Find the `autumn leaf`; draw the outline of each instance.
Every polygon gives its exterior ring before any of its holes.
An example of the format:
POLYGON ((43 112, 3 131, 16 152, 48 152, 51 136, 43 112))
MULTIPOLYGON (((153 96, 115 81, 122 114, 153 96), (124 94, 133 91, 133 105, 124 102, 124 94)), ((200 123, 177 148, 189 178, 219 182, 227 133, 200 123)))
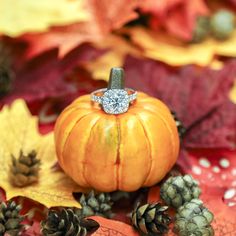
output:
MULTIPOLYGON (((46 124, 50 123, 52 124, 51 129, 53 129, 53 123, 61 112, 66 107, 77 98, 80 96, 90 93, 98 89, 102 88, 107 87, 107 83, 103 80, 94 80, 91 76, 91 74, 81 67, 76 67, 72 72, 67 75, 67 80, 69 80, 75 86, 76 90, 76 91, 72 93, 68 93, 63 96, 59 96, 55 97, 52 99, 47 99, 39 108, 37 107, 35 114, 39 114, 39 118, 40 124, 46 124)), ((32 107, 31 105, 31 109, 32 111, 32 107)))
POLYGON ((42 236, 41 231, 40 222, 36 221, 34 221, 32 225, 33 226, 28 227, 25 231, 22 232, 22 236, 42 236))
POLYGON ((20 38, 30 43, 29 56, 32 57, 41 53, 46 50, 57 47, 59 48, 59 54, 61 58, 74 48, 80 44, 84 42, 93 42, 102 41, 112 30, 117 29, 124 25, 127 22, 138 17, 138 15, 135 11, 138 5, 139 0, 125 0, 112 2, 105 0, 88 0, 86 3, 87 10, 90 14, 90 18, 88 21, 74 24, 63 27, 53 27, 50 31, 46 33, 32 34, 26 34, 20 38))
POLYGON ((0 33, 10 36, 15 37, 27 32, 43 32, 47 30, 50 26, 54 25, 64 25, 88 20, 90 16, 84 6, 85 2, 84 0, 80 1, 61 0, 53 1, 49 1, 45 0, 37 1, 23 0, 19 1, 15 0, 1 0, 0 3, 1 7, 0 10, 0 33))
POLYGON ((8 200, 14 197, 21 196, 34 200, 48 207, 59 206, 71 206, 80 207, 79 203, 73 198, 72 193, 74 191, 79 191, 83 190, 61 171, 55 169, 54 166, 57 161, 54 144, 53 133, 50 133, 44 136, 39 134, 38 127, 37 118, 31 115, 24 101, 19 99, 14 102, 11 106, 4 106, 0 114, 0 128, 1 132, 0 143, 0 185, 6 192, 6 198, 8 200), (9 180, 9 173, 12 162, 11 154, 18 158, 21 149, 26 154, 34 150, 35 150, 41 162, 41 166, 39 174, 39 179, 37 183, 22 188, 13 186, 9 180))
MULTIPOLYGON (((204 150, 198 149, 200 150, 192 150, 188 152, 185 152, 185 156, 180 157, 188 160, 184 163, 179 162, 184 172, 190 174, 199 181, 202 186, 211 187, 217 187, 222 189, 222 193, 221 198, 224 199, 224 193, 228 189, 235 188, 234 184, 235 178, 236 172, 235 174, 236 162, 235 157, 236 153, 234 149, 233 151, 222 149, 202 149, 204 150)), ((233 198, 226 199, 225 200, 233 201, 233 198)), ((236 204, 236 198, 235 201, 236 204)))
MULTIPOLYGON (((12 70, 15 76, 11 86, 12 87, 11 91, 0 99, 0 103, 9 103, 18 98, 22 98, 29 103, 40 101, 50 98, 60 98, 68 96, 79 95, 77 87, 74 83, 66 80, 68 74, 72 73, 73 69, 86 62, 87 61, 92 60, 102 54, 102 50, 98 50, 87 44, 80 45, 68 54, 62 60, 58 58, 58 50, 56 49, 48 51, 31 60, 26 59, 25 55, 20 57, 18 55, 15 51, 18 47, 15 48, 13 42, 8 42, 9 50, 13 50, 10 59, 12 62, 12 70)), ((82 84, 80 90, 82 90, 82 84)))
POLYGON ((89 218, 90 219, 94 220, 99 223, 100 226, 97 231, 94 232, 91 236, 132 236, 136 236, 140 235, 135 231, 132 226, 122 222, 108 219, 98 216, 94 216, 89 218))
POLYGON ((202 188, 202 192, 203 190, 201 197, 205 204, 207 208, 209 208, 214 215, 214 219, 212 223, 213 228, 215 232, 215 236, 220 236, 225 235, 230 236, 234 236, 236 231, 236 223, 235 212, 235 208, 229 206, 224 203, 222 199, 222 189, 217 187, 217 185, 209 189, 209 186, 203 186, 202 188))
POLYGON ((231 101, 235 103, 236 105, 236 82, 235 80, 234 85, 232 88, 230 92, 230 97, 231 101))
POLYGON ((5 193, 3 189, 1 187, 0 190, 0 202, 7 200, 6 199, 5 193))
POLYGON ((96 48, 102 50, 106 50, 106 52, 102 55, 101 56, 89 61, 85 64, 85 68, 89 71, 90 71, 93 78, 97 80, 100 79, 104 79, 102 80, 108 81, 109 77, 108 76, 111 68, 114 67, 122 67, 124 63, 125 57, 128 55, 132 55, 137 57, 141 57, 141 52, 134 46, 129 42, 123 38, 117 35, 110 34, 101 42, 93 43, 92 45, 96 48))
POLYGON ((187 66, 179 68, 174 68, 151 60, 128 57, 125 63, 124 68, 126 72, 126 81, 127 87, 131 87, 145 92, 164 101, 171 109, 176 112, 178 117, 183 123, 187 130, 186 134, 183 141, 184 147, 198 148, 201 147, 207 148, 208 147, 214 148, 225 147, 231 148, 235 146, 236 124, 236 106, 230 102, 228 96, 230 88, 232 87, 236 72, 236 61, 232 60, 225 64, 224 68, 220 70, 214 70, 207 68, 203 68, 195 66, 187 66))
POLYGON ((209 11, 206 4, 204 0, 190 0, 192 1, 184 0, 158 1, 145 0, 141 2, 140 10, 150 14, 151 12, 150 27, 155 30, 162 28, 160 27, 165 28, 168 33, 177 37, 181 39, 187 40, 191 40, 197 17, 201 15, 208 15, 209 11))
MULTIPOLYGON (((199 149, 197 150, 193 150, 189 153, 185 152, 185 156, 180 158, 187 158, 187 163, 178 161, 183 170, 182 174, 191 174, 200 184, 201 192, 200 199, 203 200, 204 204, 214 215, 214 220, 212 224, 215 232, 214 236, 219 236, 226 235, 233 236, 236 229, 236 223, 235 212, 236 202, 235 175, 236 162, 235 157, 236 152, 222 149, 205 149, 203 150, 199 149)), ((154 186, 149 189, 148 196, 148 202, 152 203, 153 202, 162 201, 160 197, 160 186, 154 186)), ((170 230, 168 236, 174 235, 170 230)), ((175 214, 172 210, 170 213, 174 215, 175 214)))
POLYGON ((234 31, 232 35, 228 40, 220 41, 210 38, 201 43, 195 44, 188 44, 180 41, 163 32, 157 32, 140 27, 129 28, 126 32, 131 38, 131 40, 143 50, 143 56, 154 60, 158 60, 173 66, 180 66, 188 64, 196 64, 202 66, 209 66, 213 60, 215 55, 231 57, 236 57, 236 31, 234 31))
POLYGON ((235 232, 236 220, 235 216, 236 198, 235 180, 236 170, 235 150, 215 149, 200 149, 198 150, 193 150, 190 152, 185 152, 185 157, 188 161, 188 165, 180 163, 185 173, 191 174, 200 184, 201 189, 202 193, 200 197, 203 201, 206 206, 213 212, 214 216, 214 220, 212 224, 215 231, 215 235, 218 236, 226 235, 233 236, 235 232))

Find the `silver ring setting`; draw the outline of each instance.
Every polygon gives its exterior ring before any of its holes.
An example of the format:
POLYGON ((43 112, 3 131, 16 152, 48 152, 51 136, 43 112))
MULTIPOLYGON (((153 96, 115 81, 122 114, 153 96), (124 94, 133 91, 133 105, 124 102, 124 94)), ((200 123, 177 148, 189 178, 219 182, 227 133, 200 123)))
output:
POLYGON ((127 112, 129 108, 130 103, 137 99, 137 91, 134 90, 129 88, 121 89, 108 89, 104 88, 95 91, 91 93, 91 100, 98 103, 102 106, 104 111, 109 114, 121 114, 127 112))

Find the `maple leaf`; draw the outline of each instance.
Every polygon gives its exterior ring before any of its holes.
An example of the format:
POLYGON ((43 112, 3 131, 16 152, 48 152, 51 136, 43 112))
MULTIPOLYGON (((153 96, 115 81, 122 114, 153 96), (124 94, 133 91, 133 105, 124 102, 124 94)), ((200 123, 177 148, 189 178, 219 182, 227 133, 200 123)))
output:
MULTIPOLYGON (((221 199, 224 199, 224 194, 227 189, 234 188, 236 171, 235 173, 236 161, 235 157, 236 153, 234 149, 233 151, 222 149, 199 149, 197 150, 193 150, 186 152, 184 152, 180 159, 188 160, 184 162, 180 161, 178 162, 184 172, 190 174, 200 182, 201 186, 216 187, 221 188, 222 192, 221 199)), ((233 200, 232 198, 228 200, 233 200)), ((236 204, 236 198, 235 201, 236 204)))
POLYGON ((236 164, 235 156, 236 154, 235 150, 215 149, 205 149, 203 150, 199 149, 197 150, 193 150, 190 152, 184 152, 184 156, 180 157, 183 159, 184 157, 188 162, 178 162, 181 166, 185 173, 191 174, 200 184, 201 189, 202 193, 200 197, 203 201, 206 206, 213 212, 214 216, 213 227, 215 231, 215 236, 228 235, 234 235, 236 228, 235 208, 236 204, 235 176, 236 164), (231 192, 233 194, 228 194, 231 192))
POLYGON ((219 147, 231 147, 235 145, 236 123, 236 106, 228 101, 228 94, 234 80, 236 72, 236 60, 229 61, 222 70, 217 71, 207 68, 203 68, 195 66, 187 66, 179 68, 174 68, 151 60, 139 59, 128 57, 124 66, 126 73, 126 80, 127 86, 147 93, 164 101, 171 109, 177 113, 177 117, 182 121, 187 130, 183 143, 185 147, 219 147))
MULTIPOLYGON (((179 161, 179 163, 183 170, 182 174, 191 174, 200 184, 201 192, 200 199, 203 200, 204 204, 214 215, 214 220, 212 224, 216 236, 229 235, 229 236, 234 235, 236 228, 235 208, 236 200, 236 191, 234 186, 235 182, 235 173, 236 163, 235 156, 236 152, 223 149, 206 149, 202 150, 198 149, 190 152, 191 153, 184 152, 184 156, 180 157, 187 159, 187 162, 179 161), (230 192, 233 194, 226 194, 230 192)), ((159 201, 162 201, 160 197, 160 186, 154 186, 149 189, 148 196, 148 202, 151 203, 159 201)), ((174 235, 171 231, 167 235, 174 235)), ((175 212, 170 212, 174 216, 175 212)))
POLYGON ((24 236, 42 236, 41 231, 40 222, 36 221, 34 221, 33 224, 24 231, 23 231, 21 235, 24 236))
POLYGON ((29 60, 25 59, 25 56, 22 56, 22 63, 19 64, 18 58, 19 58, 17 53, 15 54, 14 48, 14 44, 8 43, 10 50, 13 46, 13 53, 12 57, 13 69, 15 76, 12 85, 12 90, 8 94, 1 98, 0 103, 8 103, 12 101, 17 98, 23 98, 28 102, 41 101, 48 98, 56 98, 63 97, 67 95, 77 94, 77 89, 73 83, 68 82, 65 78, 67 74, 72 72, 73 68, 77 67, 80 64, 93 59, 102 54, 101 50, 99 51, 88 44, 83 44, 76 48, 68 54, 61 61, 58 57, 58 50, 56 49, 48 51, 33 59, 34 60, 29 60))
POLYGON ((54 168, 53 167, 57 161, 54 143, 53 132, 43 136, 38 133, 38 129, 37 118, 32 116, 28 110, 24 101, 19 99, 15 101, 11 106, 4 106, 0 114, 0 128, 1 132, 0 143, 0 185, 6 192, 6 198, 8 200, 14 197, 21 196, 34 200, 48 207, 59 206, 71 206, 80 207, 79 203, 73 198, 72 193, 74 191, 81 191, 82 189, 69 178, 65 173, 54 168), (28 153, 35 149, 38 158, 41 162, 41 166, 39 174, 39 179, 37 183, 22 188, 13 186, 9 180, 9 176, 10 166, 12 162, 11 155, 18 156, 21 149, 24 153, 28 153))
POLYGON ((187 40, 191 40, 197 17, 201 15, 205 15, 209 13, 206 3, 202 0, 194 0, 190 1, 186 0, 157 1, 149 0, 145 0, 141 3, 140 10, 147 13, 151 13, 150 26, 155 30, 161 27, 166 28, 167 32, 182 39, 187 40))
MULTIPOLYGON (((39 114, 39 118, 40 124, 45 124, 52 123, 51 127, 45 127, 50 129, 48 130, 53 130, 53 124, 59 115, 65 107, 66 107, 77 98, 80 96, 90 93, 100 88, 102 88, 107 87, 107 83, 103 80, 95 80, 92 78, 90 73, 89 73, 84 69, 80 67, 76 67, 72 72, 68 74, 67 79, 71 81, 75 87, 76 88, 76 92, 72 93, 68 93, 67 95, 59 97, 56 97, 52 99, 47 99, 47 101, 41 106, 38 108, 37 106, 34 113, 39 114)), ((30 106, 32 112, 32 105, 31 107, 30 106)))
POLYGON ((231 37, 227 40, 223 41, 218 41, 212 38, 207 39, 201 43, 195 44, 189 44, 182 42, 163 32, 157 32, 140 27, 134 27, 126 30, 126 34, 128 34, 133 42, 143 50, 143 56, 152 59, 161 61, 173 66, 179 66, 189 64, 196 64, 202 66, 209 66, 213 60, 216 55, 223 56, 232 57, 236 57, 236 31, 233 32, 231 37))
POLYGON ((96 48, 100 50, 106 50, 106 52, 99 57, 98 57, 93 60, 88 61, 85 65, 85 67, 91 74, 94 79, 99 80, 97 79, 102 79, 108 82, 110 69, 113 67, 122 67, 124 63, 125 58, 127 55, 131 55, 136 56, 136 57, 141 56, 140 50, 133 45, 122 37, 117 35, 110 34, 101 42, 93 43, 92 45, 96 48))
POLYGON ((127 22, 138 17, 138 15, 135 11, 138 5, 139 0, 128 0, 116 1, 112 3, 107 0, 87 0, 87 10, 90 15, 90 20, 87 21, 66 26, 67 27, 53 27, 50 31, 46 33, 34 34, 27 34, 21 37, 25 40, 30 43, 30 49, 28 53, 29 56, 32 57, 46 50, 57 47, 59 48, 59 53, 60 57, 62 57, 74 48, 80 44, 84 42, 90 42, 101 41, 113 30, 119 28, 127 22))
POLYGON ((97 231, 94 232, 91 236, 132 236, 136 236, 140 235, 135 231, 132 226, 122 222, 108 219, 98 216, 92 216, 94 217, 89 217, 89 219, 95 220, 100 226, 97 231))
POLYGON ((234 236, 236 231, 236 226, 235 209, 225 204, 222 199, 222 189, 215 187, 209 188, 209 186, 202 186, 202 193, 201 198, 206 206, 214 215, 214 219, 212 223, 213 228, 215 233, 215 236, 220 236, 225 235, 230 236, 234 236))
POLYGON ((16 1, 18 0, 1 0, 0 3, 1 6, 0 11, 0 33, 11 36, 15 37, 20 35, 26 32, 39 32, 46 31, 50 26, 55 25, 62 25, 88 20, 90 16, 86 10, 84 5, 85 1, 78 1, 62 0, 52 1, 48 2, 47 0, 36 1, 26 0, 16 1))

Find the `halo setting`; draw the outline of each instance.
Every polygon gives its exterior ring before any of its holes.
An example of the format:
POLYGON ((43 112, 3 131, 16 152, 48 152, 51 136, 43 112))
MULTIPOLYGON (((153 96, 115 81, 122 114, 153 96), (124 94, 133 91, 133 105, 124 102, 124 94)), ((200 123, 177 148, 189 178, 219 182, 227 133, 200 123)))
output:
POLYGON ((128 110, 129 106, 129 97, 128 92, 122 89, 110 89, 112 90, 107 90, 104 94, 102 98, 102 105, 105 112, 109 114, 119 114, 124 113, 128 110))

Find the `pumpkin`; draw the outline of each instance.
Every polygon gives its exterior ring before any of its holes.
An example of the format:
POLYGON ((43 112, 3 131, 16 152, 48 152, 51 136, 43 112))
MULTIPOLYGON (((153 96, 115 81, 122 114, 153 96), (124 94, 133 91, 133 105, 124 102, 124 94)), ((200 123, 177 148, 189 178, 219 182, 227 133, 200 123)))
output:
POLYGON ((175 122, 168 108, 163 102, 139 91, 137 100, 130 105, 129 110, 125 113, 117 115, 106 114, 99 105, 90 101, 90 95, 81 96, 77 99, 62 112, 58 118, 55 127, 55 141, 57 154, 59 163, 63 170, 76 182, 83 187, 93 188, 100 191, 109 192, 117 190, 130 191, 135 191, 141 187, 145 187, 153 185, 162 180, 172 167, 176 161, 179 150, 179 138, 175 122))

